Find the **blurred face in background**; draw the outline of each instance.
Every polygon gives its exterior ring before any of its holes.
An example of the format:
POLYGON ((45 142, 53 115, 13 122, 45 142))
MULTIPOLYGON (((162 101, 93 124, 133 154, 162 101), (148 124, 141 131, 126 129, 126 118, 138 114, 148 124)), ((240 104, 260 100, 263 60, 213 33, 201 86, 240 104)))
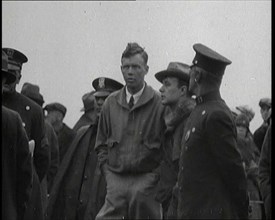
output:
POLYGON ((238 125, 237 127, 236 125, 237 131, 237 135, 240 137, 245 138, 247 134, 248 131, 246 127, 238 125))
POLYGON ((109 96, 95 96, 96 103, 95 107, 97 112, 97 116, 99 117, 102 109, 103 103, 104 105, 105 99, 109 96))
POLYGON ((268 121, 266 120, 268 119, 270 115, 270 110, 269 112, 270 108, 267 106, 262 106, 260 110, 261 115, 264 121, 268 121))
POLYGON ((46 117, 45 115, 45 120, 50 123, 53 127, 56 133, 58 133, 61 129, 63 126, 63 120, 64 116, 63 115, 60 111, 54 110, 47 112, 46 117))

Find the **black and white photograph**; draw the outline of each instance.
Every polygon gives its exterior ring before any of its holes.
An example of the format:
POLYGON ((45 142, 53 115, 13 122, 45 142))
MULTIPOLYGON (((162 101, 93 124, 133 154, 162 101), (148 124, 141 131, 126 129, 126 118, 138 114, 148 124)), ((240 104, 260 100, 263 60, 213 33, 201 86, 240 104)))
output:
POLYGON ((2 5, 2 219, 11 220, 84 220, 131 219, 271 219, 271 131, 272 127, 271 0, 236 0, 128 1, 13 1, 3 0, 2 5))

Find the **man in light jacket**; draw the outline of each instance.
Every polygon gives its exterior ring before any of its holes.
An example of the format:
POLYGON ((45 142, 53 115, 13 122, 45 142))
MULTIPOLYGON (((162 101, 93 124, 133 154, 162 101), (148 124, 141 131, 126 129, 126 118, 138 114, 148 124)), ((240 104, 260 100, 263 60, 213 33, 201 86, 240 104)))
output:
POLYGON ((159 94, 146 84, 144 78, 147 73, 149 68, 147 64, 148 56, 144 49, 136 43, 128 43, 126 48, 121 57, 121 69, 126 85, 118 91, 111 94, 106 100, 102 108, 102 112, 100 117, 95 149, 98 153, 98 158, 105 176, 107 185, 107 193, 104 205, 97 215, 95 219, 115 219, 119 218, 138 219, 161 219, 161 204, 154 199, 155 193, 155 188, 159 180, 159 174, 158 170, 162 156, 161 143, 162 132, 164 131, 164 124, 163 115, 164 111, 159 94))

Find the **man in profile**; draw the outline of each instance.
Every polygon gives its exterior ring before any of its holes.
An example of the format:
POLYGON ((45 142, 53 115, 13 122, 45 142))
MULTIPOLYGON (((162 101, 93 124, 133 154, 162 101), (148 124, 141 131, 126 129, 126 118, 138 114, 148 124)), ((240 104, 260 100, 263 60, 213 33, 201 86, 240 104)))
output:
POLYGON ((178 182, 179 190, 178 219, 248 219, 248 203, 247 182, 240 154, 237 149, 237 135, 236 128, 231 111, 222 98, 219 91, 225 69, 227 65, 231 64, 231 61, 218 53, 202 44, 195 44, 193 47, 196 53, 191 68, 189 86, 189 92, 196 97, 196 105, 186 123, 180 157, 178 182))

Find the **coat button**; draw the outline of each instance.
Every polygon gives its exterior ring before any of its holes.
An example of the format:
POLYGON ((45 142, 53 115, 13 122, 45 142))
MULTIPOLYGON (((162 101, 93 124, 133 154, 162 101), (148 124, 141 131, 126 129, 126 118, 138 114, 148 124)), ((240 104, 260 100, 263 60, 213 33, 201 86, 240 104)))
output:
POLYGON ((183 165, 181 168, 182 172, 184 169, 183 165))
POLYGON ((185 146, 185 151, 189 150, 188 149, 188 146, 185 146))
POLYGON ((78 201, 80 202, 81 205, 83 202, 83 200, 78 201))
POLYGON ((84 177, 84 180, 87 180, 88 178, 86 174, 84 177))
POLYGON ((30 106, 27 105, 26 108, 27 111, 30 110, 30 106))

